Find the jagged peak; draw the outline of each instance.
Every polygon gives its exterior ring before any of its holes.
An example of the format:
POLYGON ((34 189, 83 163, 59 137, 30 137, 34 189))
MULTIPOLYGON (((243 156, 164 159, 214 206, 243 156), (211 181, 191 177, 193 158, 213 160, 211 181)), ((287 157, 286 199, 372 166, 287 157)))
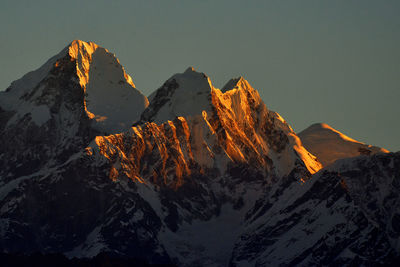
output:
POLYGON ((230 91, 233 90, 239 89, 244 90, 256 91, 250 84, 243 76, 238 76, 240 77, 230 79, 223 87, 221 90, 221 92, 225 93, 230 91))
POLYGON ((206 74, 196 71, 193 67, 189 67, 182 73, 175 74, 170 78, 157 90, 149 96, 150 101, 150 105, 143 115, 140 121, 153 121, 160 123, 173 119, 177 116, 187 116, 202 115, 204 110, 207 112, 213 110, 212 106, 215 105, 214 100, 236 113, 242 114, 243 109, 249 108, 248 104, 253 103, 256 105, 263 103, 259 95, 258 91, 253 88, 242 76, 232 79, 224 86, 222 90, 214 87, 210 79, 206 74))
POLYGON ((222 102, 225 102, 229 107, 234 108, 234 107, 242 109, 242 105, 245 103, 249 104, 249 99, 253 99, 250 101, 258 105, 263 102, 257 90, 252 87, 247 80, 240 76, 240 77, 229 80, 221 90, 216 90, 218 96, 220 93, 223 99, 222 102))
POLYGON ((240 77, 230 79, 222 88, 221 91, 225 93, 226 92, 234 89, 240 87, 240 84, 244 82, 247 83, 248 83, 242 76, 238 76, 240 77))
POLYGON ((104 48, 90 42, 74 41, 69 51, 73 53, 77 52, 76 56, 76 68, 80 83, 86 94, 85 104, 87 114, 98 122, 97 126, 102 130, 109 132, 117 132, 128 128, 132 122, 138 120, 140 115, 149 104, 148 100, 141 92, 136 89, 131 77, 126 72, 115 55, 104 48))
POLYGON ((81 40, 74 40, 38 69, 27 74, 17 81, 13 82, 6 94, 0 100, 0 106, 7 110, 19 110, 19 118, 28 112, 33 113, 32 118, 35 119, 37 106, 47 111, 50 106, 54 104, 57 93, 44 93, 42 91, 55 86, 60 90, 66 90, 66 86, 48 85, 47 79, 64 72, 67 69, 68 79, 72 87, 79 83, 83 97, 83 106, 89 118, 96 120, 96 126, 107 132, 113 132, 123 130, 129 127, 131 123, 137 120, 142 112, 148 105, 148 100, 141 92, 136 89, 131 77, 126 72, 114 54, 92 42, 85 42, 81 40), (25 110, 19 109, 21 100, 25 110), (43 101, 42 95, 49 98, 43 101))
POLYGON ((73 46, 98 46, 96 47, 100 46, 95 43, 90 41, 85 41, 78 39, 76 39, 74 40, 69 43, 68 47, 73 46))
POLYGON ((45 65, 58 66, 57 61, 63 58, 67 55, 70 56, 72 61, 76 61, 77 72, 79 79, 80 85, 85 88, 89 80, 88 73, 89 75, 90 66, 92 63, 94 55, 102 61, 101 57, 102 58, 108 57, 108 60, 111 60, 120 71, 128 84, 135 88, 135 86, 131 77, 131 76, 126 73, 124 68, 115 54, 93 42, 88 42, 77 39, 71 42, 58 54, 49 60, 45 65))
POLYGON ((71 59, 76 61, 77 71, 79 78, 80 85, 86 89, 87 84, 89 81, 89 70, 93 60, 93 57, 95 57, 100 61, 104 61, 105 58, 108 58, 107 61, 113 61, 110 63, 114 64, 119 69, 127 83, 135 88, 134 84, 131 77, 126 73, 123 67, 120 63, 117 57, 106 49, 100 46, 93 42, 87 42, 80 40, 74 40, 67 46, 69 57, 70 55, 71 59))
POLYGON ((74 40, 67 46, 69 54, 73 59, 78 59, 79 57, 79 55, 84 55, 91 56, 100 46, 92 42, 87 42, 80 40, 74 40))

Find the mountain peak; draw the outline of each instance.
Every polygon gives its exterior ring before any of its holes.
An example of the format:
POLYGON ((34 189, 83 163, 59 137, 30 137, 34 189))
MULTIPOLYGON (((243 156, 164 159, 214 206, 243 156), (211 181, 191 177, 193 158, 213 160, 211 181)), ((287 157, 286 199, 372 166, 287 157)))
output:
POLYGON ((221 91, 225 93, 226 92, 234 89, 240 87, 240 84, 244 82, 248 83, 247 82, 242 76, 238 76, 240 77, 230 79, 223 87, 221 90, 221 91))
MULTIPOLYGON (((207 80, 207 82, 211 84, 211 80, 209 78, 205 73, 196 71, 193 67, 188 67, 183 73, 179 73, 172 76, 170 79, 174 79, 179 78, 177 79, 181 80, 185 79, 190 80, 188 79, 193 80, 194 83, 196 79, 201 80, 207 80)), ((186 83, 184 88, 182 85, 182 88, 189 89, 193 88, 193 86, 188 86, 186 83)))
POLYGON ((325 123, 316 123, 314 124, 313 124, 301 132, 303 134, 308 134, 306 133, 314 134, 322 132, 329 135, 335 136, 338 138, 351 142, 362 144, 365 144, 349 137, 346 135, 335 129, 329 125, 325 123))
POLYGON ((202 114, 202 110, 210 110, 211 106, 211 93, 214 88, 211 81, 207 75, 201 72, 197 72, 193 67, 189 67, 182 73, 175 74, 165 82, 162 86, 149 96, 150 104, 149 106, 142 115, 141 120, 144 121, 153 121, 157 123, 162 123, 180 116, 184 117, 198 115, 202 114))
POLYGON ((95 119, 97 127, 106 132, 117 132, 126 129, 130 124, 138 119, 141 113, 148 105, 148 100, 141 92, 136 89, 131 77, 126 73, 124 68, 115 55, 104 48, 92 42, 86 42, 79 40, 74 40, 68 47, 68 53, 72 60, 76 62, 76 72, 81 86, 85 93, 85 105, 86 111, 90 118, 95 119))
MULTIPOLYGON (((223 144, 224 150, 230 161, 238 162, 251 162, 251 156, 259 164, 263 165, 265 160, 259 157, 260 153, 285 153, 292 153, 290 149, 294 149, 308 170, 313 173, 320 169, 320 165, 304 148, 288 124, 276 113, 268 110, 256 90, 242 77, 231 79, 222 91, 214 87, 209 79, 205 74, 197 72, 190 68, 183 73, 175 74, 169 79, 155 92, 150 97, 150 105, 143 113, 140 120, 136 125, 144 125, 148 122, 155 122, 156 124, 173 123, 177 117, 183 117, 189 124, 202 122, 208 131, 223 144)), ((280 168, 279 175, 287 175, 296 161, 296 160, 286 162, 284 168, 280 168)), ((293 158, 287 154, 287 158, 293 158)), ((220 166, 225 166, 219 162, 220 166)))
POLYGON ((80 40, 74 40, 67 46, 69 54, 73 59, 78 59, 79 54, 85 53, 88 55, 92 55, 99 47, 98 45, 92 42, 87 42, 80 40))
POLYGON ((349 137, 325 123, 315 123, 298 134, 305 148, 317 157, 324 166, 329 165, 339 159, 353 157, 361 155, 368 155, 378 153, 385 153, 390 152, 383 148, 365 144, 349 137))
MULTIPOLYGON (((132 123, 138 119, 141 113, 148 105, 148 100, 141 92, 136 89, 131 77, 127 74, 117 58, 107 50, 101 47, 97 47, 86 62, 77 60, 77 67, 78 75, 83 74, 84 82, 82 83, 85 91, 87 112, 95 114, 94 117, 101 128, 107 132, 117 132, 128 128, 132 123)), ((90 48, 96 46, 90 46, 89 49, 84 45, 87 52, 90 48)))
POLYGON ((227 91, 235 90, 239 89, 247 91, 256 91, 244 77, 240 76, 236 78, 233 78, 226 83, 221 90, 224 93, 229 92, 227 91))
POLYGON ((92 42, 86 42, 79 40, 74 40, 39 68, 25 75, 20 79, 13 82, 7 91, 0 99, 0 107, 6 110, 18 110, 14 119, 18 120, 30 113, 32 119, 38 127, 51 119, 50 109, 57 110, 62 106, 60 102, 65 98, 59 95, 66 94, 74 94, 74 104, 80 105, 85 111, 88 117, 94 120, 94 126, 100 130, 107 133, 122 131, 127 128, 138 119, 143 110, 148 106, 148 100, 141 92, 136 89, 131 77, 126 72, 114 54, 92 42), (24 109, 18 108, 23 105, 24 109))
POLYGON ((68 47, 75 46, 98 46, 96 47, 100 46, 95 43, 90 41, 85 41, 78 39, 76 39, 74 40, 69 43, 68 47))

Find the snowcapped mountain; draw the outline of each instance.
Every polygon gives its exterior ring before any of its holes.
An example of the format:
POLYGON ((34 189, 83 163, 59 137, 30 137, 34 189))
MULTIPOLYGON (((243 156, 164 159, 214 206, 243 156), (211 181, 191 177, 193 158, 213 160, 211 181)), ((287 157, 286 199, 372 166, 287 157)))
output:
POLYGON ((132 131, 140 131, 142 126, 149 127, 145 122, 165 123, 163 128, 173 127, 172 131, 180 129, 179 124, 184 124, 184 128, 188 127, 191 140, 195 150, 194 160, 203 163, 209 168, 216 168, 224 172, 229 162, 258 165, 260 169, 265 171, 269 161, 274 161, 275 170, 278 176, 286 175, 293 169, 297 159, 312 173, 318 171, 321 167, 312 155, 306 151, 293 131, 280 115, 266 108, 257 91, 251 87, 247 81, 241 77, 229 81, 222 91, 214 87, 208 77, 203 73, 196 72, 193 68, 188 68, 184 73, 174 75, 164 83, 165 84, 150 96, 151 103, 141 116, 141 121, 136 124, 140 125, 132 131), (184 106, 184 111, 180 105, 184 106), (178 120, 177 125, 174 120, 178 120))
POLYGON ((0 94, 0 133, 9 141, 0 143, 0 251, 11 253, 23 252, 62 253, 70 257, 92 257, 102 252, 143 259, 151 263, 173 263, 182 266, 236 266, 364 264, 394 263, 398 258, 398 210, 400 153, 377 154, 342 160, 321 171, 321 163, 305 148, 297 135, 279 114, 267 109, 256 90, 242 77, 230 80, 221 90, 213 86, 208 76, 191 68, 170 78, 147 99, 139 92, 114 56, 96 44, 75 41, 39 69, 14 82, 6 92, 0 94))
POLYGON ((74 41, 38 69, 13 82, 5 92, 0 92, 0 130, 4 141, 0 144, 1 157, 0 168, 0 176, 7 180, 40 170, 44 165, 56 165, 63 162, 87 145, 98 134, 118 132, 123 129, 127 129, 137 119, 148 104, 148 99, 135 88, 129 75, 128 76, 113 54, 93 43, 88 43, 80 41, 74 41))
POLYGON ((278 181, 292 180, 300 184, 321 168, 319 162, 302 147, 294 132, 278 114, 267 109, 256 91, 242 78, 232 80, 224 87, 224 92, 212 86, 210 79, 204 74, 196 72, 191 68, 183 73, 172 76, 165 84, 152 95, 149 107, 143 112, 141 121, 128 131, 117 135, 97 137, 87 149, 88 161, 103 163, 106 169, 105 175, 114 180, 128 179, 139 184, 147 193, 141 195, 151 206, 163 223, 158 236, 168 254, 181 264, 192 265, 197 262, 220 265, 228 264, 234 240, 242 231, 246 213, 264 193, 265 188, 278 181), (184 117, 179 115, 179 110, 176 106, 179 101, 185 101, 186 108, 184 117), (218 238, 228 222, 231 222, 231 231, 218 238))
POLYGON ((325 167, 339 159, 354 157, 361 155, 369 155, 377 153, 389 153, 386 149, 373 146, 362 143, 351 138, 334 129, 330 126, 324 123, 318 123, 312 125, 298 134, 305 148, 318 158, 318 159, 325 167))
POLYGON ((15 113, 7 125, 18 123, 26 117, 39 128, 52 119, 57 111, 65 113, 65 95, 69 94, 76 98, 74 104, 79 104, 95 129, 108 133, 118 132, 128 128, 132 122, 136 121, 142 112, 148 105, 148 100, 141 92, 136 89, 130 76, 126 74, 115 55, 93 43, 87 43, 79 40, 75 40, 55 56, 38 69, 27 74, 20 79, 13 82, 6 92, 1 92, 0 105, 3 110, 15 113))

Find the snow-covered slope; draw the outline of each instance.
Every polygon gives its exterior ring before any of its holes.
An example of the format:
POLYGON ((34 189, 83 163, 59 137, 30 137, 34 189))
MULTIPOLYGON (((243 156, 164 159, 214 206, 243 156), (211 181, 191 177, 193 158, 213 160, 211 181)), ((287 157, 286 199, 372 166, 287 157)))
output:
POLYGON ((389 153, 386 149, 373 146, 362 143, 351 138, 334 129, 330 126, 324 123, 318 123, 312 125, 298 134, 304 147, 314 155, 317 156, 318 160, 325 166, 331 164, 339 159, 358 156, 361 155, 368 155, 378 153, 389 153))
POLYGON ((400 152, 355 157, 341 160, 314 175, 311 180, 303 184, 292 184, 281 189, 279 197, 274 200, 275 195, 271 194, 261 201, 246 222, 246 229, 237 240, 231 261, 231 266, 385 266, 389 265, 396 266, 400 259, 399 254, 400 230, 399 226, 400 212, 400 189, 399 184, 400 152))

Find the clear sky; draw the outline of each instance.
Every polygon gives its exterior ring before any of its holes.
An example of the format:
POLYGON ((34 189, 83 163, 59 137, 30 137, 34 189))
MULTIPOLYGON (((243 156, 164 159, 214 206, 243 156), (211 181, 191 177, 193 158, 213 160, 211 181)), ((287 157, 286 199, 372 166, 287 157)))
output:
POLYGON ((74 39, 93 41, 115 53, 133 79, 138 89, 148 95, 175 73, 182 72, 189 66, 209 75, 215 86, 221 88, 231 77, 244 76, 260 93, 267 107, 280 113, 297 132, 316 122, 324 122, 355 139, 395 151, 400 150, 400 0, 334 0, 253 1, 235 0, 146 0, 140 1, 104 0, 36 1, 1 0, 0 11, 0 89, 6 89, 13 80, 38 67, 74 39))

